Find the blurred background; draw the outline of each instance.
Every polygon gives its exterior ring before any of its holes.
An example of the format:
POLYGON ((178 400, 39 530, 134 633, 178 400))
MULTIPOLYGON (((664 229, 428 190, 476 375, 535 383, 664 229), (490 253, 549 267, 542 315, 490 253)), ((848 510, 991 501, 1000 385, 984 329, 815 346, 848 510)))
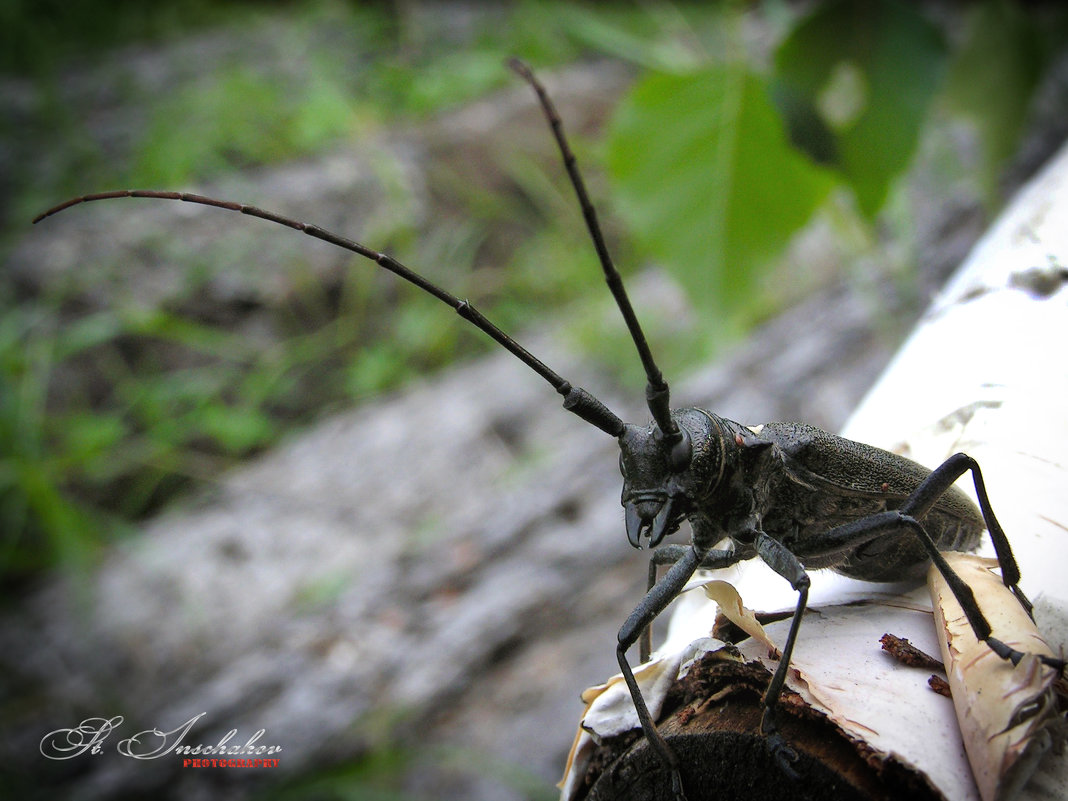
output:
POLYGON ((834 430, 998 208, 1062 144, 1068 128, 1068 15, 1055 3, 754 2, 629 4, 410 2, 8 2, 0 33, 0 584, 2 588, 0 733, 5 779, 28 798, 37 790, 76 797, 549 798, 578 717, 577 692, 613 672, 614 631, 638 597, 645 570, 623 541, 612 443, 559 411, 555 393, 441 305, 360 258, 258 220, 186 204, 125 199, 74 208, 31 228, 34 215, 74 195, 125 187, 194 191, 261 206, 338 232, 391 254, 479 308, 557 370, 594 392, 628 420, 643 420, 642 372, 607 292, 571 188, 532 92, 503 63, 514 54, 532 63, 558 105, 615 256, 675 398, 748 422, 795 416, 834 430), (286 745, 278 772, 182 772, 175 757, 141 764, 115 754, 46 761, 37 748, 43 734, 93 716, 126 715, 128 732, 173 728, 205 710, 199 743, 235 728, 286 745))

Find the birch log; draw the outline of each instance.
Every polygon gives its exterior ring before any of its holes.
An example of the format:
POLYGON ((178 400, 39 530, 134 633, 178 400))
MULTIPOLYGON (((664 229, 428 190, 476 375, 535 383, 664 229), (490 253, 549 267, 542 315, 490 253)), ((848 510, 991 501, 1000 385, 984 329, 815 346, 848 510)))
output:
MULTIPOLYGON (((1035 603, 1036 624, 1055 655, 1068 646, 1068 416, 1063 412, 1068 394, 1068 267, 1068 150, 1066 146, 1018 196, 974 249, 842 431, 846 437, 883 447, 933 467, 960 450, 979 460, 994 509, 1009 536, 1023 573, 1022 587, 1035 603)), ((651 710, 666 710, 660 725, 679 754, 690 799, 742 792, 746 798, 816 796, 830 792, 841 798, 927 797, 978 801, 980 793, 952 703, 926 686, 930 673, 903 666, 879 649, 884 632, 903 637, 928 654, 938 654, 948 632, 935 624, 927 591, 862 583, 821 571, 813 573, 813 588, 788 679, 784 707, 798 727, 785 732, 802 757, 804 782, 790 785, 762 753, 755 735, 760 693, 776 663, 765 644, 751 637, 735 650, 709 638, 718 607, 702 593, 689 593, 677 602, 666 643, 641 672, 651 710)), ((583 696, 588 706, 561 785, 563 799, 581 798, 592 782, 589 798, 658 797, 667 783, 659 766, 635 735, 636 718, 622 682, 611 680, 583 696)), ((1017 766, 1011 785, 984 779, 983 798, 1068 799, 1068 762, 1056 746, 1064 725, 1064 711, 1047 703, 1046 740, 1017 766)), ((748 607, 769 612, 792 609, 796 599, 788 584, 755 561, 715 575, 734 584, 748 607)), ((783 644, 788 619, 765 627, 772 641, 783 644)), ((974 496, 968 474, 958 484, 974 496)), ((993 555, 985 540, 978 553, 993 555)))

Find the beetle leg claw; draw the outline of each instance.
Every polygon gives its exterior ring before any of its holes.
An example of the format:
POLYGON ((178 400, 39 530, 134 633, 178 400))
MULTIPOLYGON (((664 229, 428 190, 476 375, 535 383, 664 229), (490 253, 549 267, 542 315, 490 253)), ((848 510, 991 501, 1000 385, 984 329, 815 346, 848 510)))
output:
POLYGON ((774 761, 785 776, 792 780, 799 780, 799 774, 794 770, 793 765, 798 759, 797 752, 788 745, 780 733, 774 719, 774 711, 772 707, 766 707, 763 714, 760 728, 762 734, 765 738, 774 761))

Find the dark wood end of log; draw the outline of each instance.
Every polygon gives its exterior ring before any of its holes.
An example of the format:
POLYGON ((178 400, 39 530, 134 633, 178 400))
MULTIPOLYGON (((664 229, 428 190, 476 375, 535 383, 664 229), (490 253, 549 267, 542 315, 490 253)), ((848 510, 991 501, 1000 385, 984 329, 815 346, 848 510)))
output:
MULTIPOLYGON (((800 778, 793 781, 781 772, 758 730, 762 712, 761 697, 771 675, 761 664, 719 660, 709 653, 672 687, 659 728, 679 758, 687 801, 738 799, 749 801, 794 801, 835 799, 839 801, 886 801, 908 797, 912 801, 941 798, 922 775, 898 761, 884 759, 866 746, 847 737, 843 731, 793 693, 784 693, 779 729, 799 758, 793 766, 800 778)), ((668 772, 637 731, 604 742, 592 759, 586 778, 589 801, 674 801, 668 772)))

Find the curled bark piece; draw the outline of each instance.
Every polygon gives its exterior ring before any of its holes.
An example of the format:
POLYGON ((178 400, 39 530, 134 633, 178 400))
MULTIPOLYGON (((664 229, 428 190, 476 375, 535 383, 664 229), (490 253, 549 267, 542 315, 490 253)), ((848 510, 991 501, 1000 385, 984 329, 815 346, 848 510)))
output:
POLYGON ((763 626, 758 619, 755 613, 744 605, 737 589, 728 582, 720 580, 710 580, 703 585, 704 592, 708 599, 716 603, 721 614, 737 627, 766 646, 769 652, 777 656, 779 652, 777 647, 767 635, 763 626))
POLYGON ((1068 728, 1058 707, 1055 689, 1057 671, 1039 661, 1038 655, 1054 655, 1025 610, 995 571, 998 561, 969 554, 946 554, 947 561, 972 589, 997 638, 1027 654, 1016 666, 998 657, 986 644, 977 640, 961 608, 938 571, 932 567, 928 579, 937 624, 943 633, 940 644, 965 747, 983 801, 1006 801, 1015 797, 1043 757, 1054 745, 1063 744, 1068 728))

